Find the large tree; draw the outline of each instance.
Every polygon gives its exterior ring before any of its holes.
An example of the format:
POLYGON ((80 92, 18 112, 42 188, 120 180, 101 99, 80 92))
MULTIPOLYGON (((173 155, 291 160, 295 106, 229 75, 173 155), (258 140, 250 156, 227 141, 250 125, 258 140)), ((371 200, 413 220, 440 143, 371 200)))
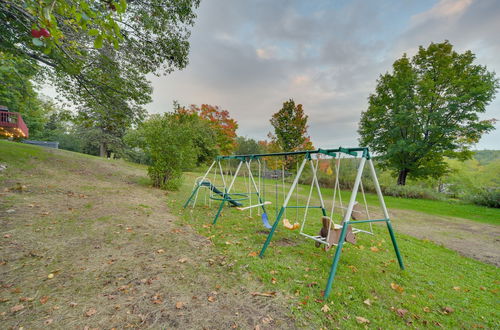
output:
POLYGON ((394 170, 398 175, 397 184, 405 185, 407 177, 421 178, 430 176, 439 177, 448 171, 445 157, 464 159, 471 158, 470 147, 479 141, 481 135, 494 129, 493 120, 480 120, 478 114, 484 112, 487 105, 492 101, 499 85, 494 73, 488 71, 486 67, 474 63, 475 55, 471 52, 457 53, 449 42, 431 43, 428 48, 420 47, 416 55, 410 59, 406 54, 394 62, 392 71, 380 76, 374 93, 369 96, 369 108, 360 116, 359 131, 361 145, 370 147, 375 154, 379 155, 380 166, 394 170))
POLYGON ((119 140, 126 129, 142 118, 144 112, 143 105, 150 102, 151 88, 146 78, 147 73, 161 74, 184 68, 188 62, 189 42, 189 27, 194 24, 195 15, 194 10, 199 4, 198 0, 0 0, 0 53, 6 53, 42 64, 47 77, 51 79, 59 93, 78 108, 83 125, 93 128, 99 141, 102 156, 108 154, 110 142, 119 140))

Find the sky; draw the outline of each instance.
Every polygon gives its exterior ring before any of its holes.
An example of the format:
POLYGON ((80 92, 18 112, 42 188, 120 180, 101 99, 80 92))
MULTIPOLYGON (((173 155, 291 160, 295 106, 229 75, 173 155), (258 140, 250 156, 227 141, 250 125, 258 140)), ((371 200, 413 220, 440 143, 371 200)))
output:
MULTIPOLYGON (((374 90, 378 76, 389 71, 393 62, 405 53, 412 57, 420 45, 426 47, 432 42, 450 41, 458 52, 470 50, 477 55, 477 62, 500 74, 500 1, 496 0, 393 0, 314 1, 258 0, 202 0, 195 25, 191 30, 189 64, 184 70, 160 77, 150 76, 154 88, 153 102, 146 107, 150 113, 159 113, 172 110, 172 104, 175 99, 182 105, 205 104, 217 105, 226 110, 239 122, 238 135, 263 140, 272 129, 269 120, 289 98, 302 105, 309 118, 309 134, 316 147, 358 146, 357 128, 361 112, 368 108, 367 98, 374 90)), ((481 149, 500 149, 500 126, 497 122, 495 131, 484 136, 474 148, 481 149)), ((500 94, 480 117, 500 119, 500 94)))

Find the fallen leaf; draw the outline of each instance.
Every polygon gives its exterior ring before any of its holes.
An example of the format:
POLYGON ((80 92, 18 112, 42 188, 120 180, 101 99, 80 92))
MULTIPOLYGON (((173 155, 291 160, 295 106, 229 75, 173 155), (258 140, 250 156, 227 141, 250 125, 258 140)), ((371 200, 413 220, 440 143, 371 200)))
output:
POLYGON ((184 302, 180 302, 180 301, 176 303, 175 306, 177 309, 181 309, 184 308, 185 303, 184 302))
POLYGON ((215 302, 216 300, 217 299, 213 296, 210 296, 206 299, 210 302, 215 302))
POLYGON ((460 291, 461 288, 457 286, 455 286, 454 285, 453 290, 458 291, 460 291))
POLYGON ((369 306, 371 306, 371 302, 370 299, 367 299, 363 301, 363 303, 369 306))
POLYGON ((93 308, 90 309, 85 312, 85 316, 88 317, 89 317, 97 313, 97 310, 93 308))
POLYGON ((405 315, 408 311, 409 310, 403 309, 397 309, 396 312, 397 315, 401 317, 404 317, 405 315))
POLYGON ((269 297, 273 297, 277 294, 276 293, 275 291, 270 291, 272 292, 251 292, 250 294, 253 296, 260 296, 269 297))
POLYGON ((455 310, 451 307, 446 307, 442 308, 442 311, 443 313, 448 315, 449 314, 453 313, 454 311, 455 310))
POLYGON ((313 287, 318 286, 318 283, 316 282, 312 282, 308 284, 307 283, 307 287, 313 287))
POLYGON ((371 322, 367 319, 363 317, 357 316, 356 316, 356 321, 361 324, 368 324, 371 322))
POLYGON ((74 302, 70 302, 69 305, 71 307, 76 307, 78 304, 74 302))
POLYGON ((392 289, 400 293, 402 293, 404 290, 404 288, 399 285, 395 283, 391 283, 390 285, 392 289))
POLYGON ((424 306, 423 311, 428 313, 431 312, 431 311, 429 307, 425 307, 424 306))
POLYGON ((271 282, 272 284, 276 284, 277 283, 277 279, 273 277, 272 276, 271 282))
POLYGON ((349 265, 348 268, 350 268, 353 273, 355 273, 359 270, 353 265, 349 265))
POLYGON ((165 250, 163 249, 158 249, 156 252, 159 254, 161 254, 165 252, 165 250))
POLYGON ((50 279, 54 278, 54 274, 53 273, 49 273, 51 274, 48 274, 47 278, 50 279))
POLYGON ((10 238, 11 236, 11 234, 6 234, 5 233, 4 238, 10 238))
POLYGON ((22 310, 25 308, 24 305, 20 304, 18 305, 14 305, 16 306, 11 307, 10 311, 14 313, 22 310))
POLYGON ((369 248, 371 249, 370 250, 373 252, 378 252, 379 250, 380 249, 374 246, 373 246, 369 248))
POLYGON ((23 297, 19 298, 19 301, 24 302, 29 302, 34 300, 34 298, 28 297, 23 297))
POLYGON ((250 252, 248 255, 248 256, 253 257, 255 257, 259 254, 257 252, 253 251, 254 252, 250 252))
POLYGON ((188 258, 182 258, 177 261, 180 263, 184 263, 188 261, 188 258))
POLYGON ((41 304, 45 304, 49 299, 49 297, 47 296, 42 296, 39 301, 41 304))
POLYGON ((53 323, 53 319, 48 319, 44 321, 45 326, 46 325, 51 325, 49 324, 53 323))
POLYGON ((325 313, 329 311, 330 311, 330 309, 328 305, 326 303, 321 309, 321 311, 325 313))

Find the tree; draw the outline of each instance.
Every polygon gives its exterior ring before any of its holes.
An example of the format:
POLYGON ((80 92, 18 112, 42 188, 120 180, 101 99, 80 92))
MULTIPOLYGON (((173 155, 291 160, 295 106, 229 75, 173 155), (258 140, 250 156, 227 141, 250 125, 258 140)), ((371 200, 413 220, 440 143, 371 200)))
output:
POLYGON ((189 106, 189 111, 196 113, 199 117, 207 122, 213 129, 216 134, 216 140, 218 149, 220 154, 227 155, 232 153, 236 147, 236 132, 238 125, 236 121, 230 117, 228 110, 223 110, 219 107, 206 104, 202 104, 200 108, 195 105, 189 106))
POLYGON ((373 152, 379 155, 380 165, 384 168, 388 168, 398 173, 397 183, 404 186, 408 175, 415 178, 439 177, 446 173, 448 167, 443 157, 463 159, 471 158, 470 147, 480 139, 483 134, 494 129, 493 120, 479 120, 478 114, 484 112, 487 105, 492 101, 499 85, 494 73, 487 71, 486 67, 474 63, 475 55, 469 51, 460 54, 454 51, 450 42, 431 43, 427 49, 421 46, 417 54, 410 59, 406 55, 394 62, 392 72, 379 76, 375 92, 369 96, 369 107, 361 116, 359 127, 360 141, 361 145, 370 147, 373 152))
MULTIPOLYGON (((270 133, 269 136, 272 141, 271 145, 274 144, 282 151, 291 152, 289 151, 306 150, 310 150, 314 148, 307 133, 308 126, 307 123, 308 117, 304 112, 301 104, 296 105, 293 99, 290 100, 283 103, 283 107, 273 115, 270 121, 272 126, 274 127, 274 135, 270 133)), ((290 169, 295 161, 292 157, 287 157, 286 164, 286 168, 290 169)))
POLYGON ((240 136, 239 135, 236 139, 236 143, 237 145, 236 149, 234 153, 238 155, 257 154, 262 153, 262 149, 258 142, 253 139, 240 136))
POLYGON ((217 149, 215 143, 215 134, 213 130, 206 121, 201 120, 196 113, 181 111, 177 111, 160 115, 152 115, 150 118, 140 125, 133 139, 138 146, 147 151, 151 158, 152 164, 148 169, 148 173, 153 183, 153 186, 168 189, 178 189, 181 183, 182 175, 182 170, 188 170, 195 166, 199 162, 215 156, 217 149))
POLYGON ((184 68, 188 62, 190 26, 194 24, 195 15, 194 10, 199 4, 199 0, 38 0, 0 0, 0 30, 2 34, 0 41, 0 51, 43 65, 41 72, 51 79, 59 93, 78 107, 83 125, 96 128, 102 156, 109 153, 108 143, 122 137, 124 131, 144 115, 143 104, 150 102, 151 88, 146 78, 148 73, 161 74, 184 68))

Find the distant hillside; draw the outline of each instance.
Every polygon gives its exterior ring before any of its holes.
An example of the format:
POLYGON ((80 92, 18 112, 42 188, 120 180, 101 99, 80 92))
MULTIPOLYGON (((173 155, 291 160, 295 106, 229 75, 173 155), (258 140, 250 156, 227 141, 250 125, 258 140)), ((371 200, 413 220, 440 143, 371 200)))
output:
POLYGON ((481 150, 479 151, 475 151, 474 153, 474 157, 481 165, 485 165, 493 161, 500 159, 500 150, 481 150))

